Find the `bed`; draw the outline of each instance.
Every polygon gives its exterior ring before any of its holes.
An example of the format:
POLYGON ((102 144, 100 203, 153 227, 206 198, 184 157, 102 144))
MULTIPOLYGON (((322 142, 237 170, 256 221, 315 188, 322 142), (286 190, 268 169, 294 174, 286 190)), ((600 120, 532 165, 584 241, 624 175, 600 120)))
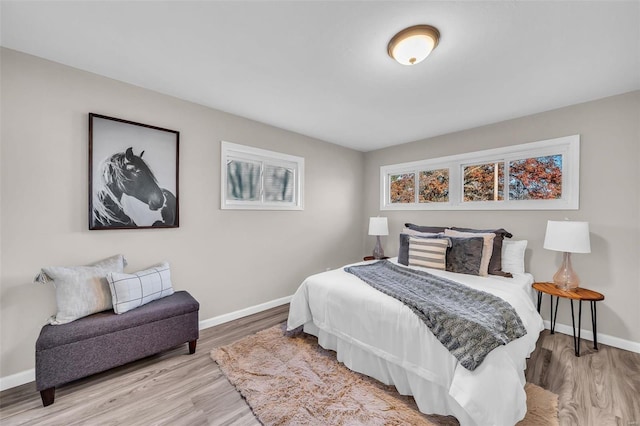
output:
MULTIPOLYGON (((292 298, 288 322, 288 330, 303 326, 305 332, 317 336, 320 346, 337 352, 337 359, 352 370, 369 376, 389 385, 394 385, 401 394, 413 395, 421 412, 456 416, 461 425, 513 425, 523 418, 526 412, 525 376, 526 359, 534 349, 544 323, 534 306, 531 287, 533 276, 527 273, 516 273, 510 278, 492 275, 478 276, 418 267, 413 267, 492 294, 508 302, 515 309, 527 332, 524 336, 491 351, 480 365, 472 371, 463 367, 412 310, 399 301, 382 293, 342 268, 310 276, 300 286, 292 298)), ((397 265, 397 257, 389 260, 397 265)), ((353 265, 370 264, 374 260, 353 265)))

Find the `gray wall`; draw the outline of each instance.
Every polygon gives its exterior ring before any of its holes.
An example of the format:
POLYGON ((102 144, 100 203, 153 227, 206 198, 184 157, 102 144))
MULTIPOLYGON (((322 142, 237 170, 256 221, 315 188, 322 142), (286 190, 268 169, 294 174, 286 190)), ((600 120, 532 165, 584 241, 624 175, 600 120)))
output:
MULTIPOLYGON (((391 236, 384 240, 386 253, 396 255, 398 234, 404 222, 481 227, 506 227, 519 239, 528 239, 527 268, 540 280, 550 279, 560 262, 560 255, 541 248, 547 219, 587 220, 591 224, 592 254, 574 255, 574 265, 585 286, 606 294, 599 308, 599 332, 640 343, 640 228, 639 197, 640 91, 364 154, 3 48, 1 52, 0 253, 0 378, 33 368, 34 344, 42 324, 55 310, 54 287, 32 284, 32 279, 41 266, 83 264, 117 253, 125 254, 133 271, 165 259, 171 262, 175 288, 189 290, 201 303, 202 320, 291 295, 306 275, 358 260, 373 249, 374 239, 366 236, 367 217, 380 214, 389 217, 391 236), (379 212, 379 166, 553 138, 573 134, 581 134, 581 203, 578 211, 414 212, 379 212), (87 112, 94 112, 180 131, 180 228, 163 230, 87 231, 87 112), (244 144, 305 157, 305 211, 220 211, 220 140, 244 144)), ((570 324, 567 305, 563 303, 559 322, 570 324)), ((585 314, 584 328, 590 328, 585 314)))
POLYGON ((121 252, 130 262, 128 270, 137 270, 166 259, 171 262, 174 287, 190 291, 201 303, 200 319, 207 319, 291 295, 307 275, 361 259, 364 224, 362 188, 363 153, 341 147, 10 50, 1 49, 2 124, 1 167, 1 256, 0 297, 1 349, 0 377, 5 377, 34 367, 34 344, 43 323, 56 309, 54 287, 32 284, 32 279, 42 266, 84 264, 121 252), (180 225, 179 229, 151 230, 87 231, 88 141, 88 111, 180 131, 180 225), (242 211, 220 210, 220 141, 223 140, 305 157, 305 211, 242 211))
MULTIPOLYGON (((525 239, 529 241, 526 257, 526 268, 540 281, 551 280, 561 261, 561 254, 543 249, 543 241, 547 220, 561 220, 566 217, 590 223, 592 253, 572 255, 573 265, 581 278, 583 286, 603 293, 606 299, 598 305, 598 332, 640 343, 640 217, 639 210, 640 116, 640 91, 625 94, 534 115, 371 152, 365 153, 365 216, 381 215, 389 217, 390 235, 384 243, 387 255, 396 255, 398 246, 397 235, 405 222, 429 225, 462 226, 480 228, 504 227, 514 234, 514 239, 525 239), (580 210, 567 211, 379 211, 379 166, 481 150, 555 138, 573 134, 581 134, 580 195, 580 210)), ((560 306, 558 322, 571 325, 569 302, 563 301, 560 306)), ((583 328, 591 329, 586 305, 587 312, 583 314, 583 328)), ((543 316, 548 317, 548 297, 545 297, 543 316)))

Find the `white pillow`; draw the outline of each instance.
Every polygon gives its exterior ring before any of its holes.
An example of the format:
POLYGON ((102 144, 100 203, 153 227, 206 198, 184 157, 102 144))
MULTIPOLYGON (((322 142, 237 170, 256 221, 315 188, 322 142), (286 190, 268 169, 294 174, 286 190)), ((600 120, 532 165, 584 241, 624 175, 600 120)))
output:
POLYGON ((417 238, 409 237, 408 266, 418 266, 442 270, 445 270, 446 266, 446 253, 449 243, 449 239, 443 238, 417 238))
POLYGON ((443 233, 439 233, 423 232, 408 228, 403 228, 401 232, 403 234, 405 234, 415 236, 431 237, 433 236, 444 235, 443 233))
POLYGON ((496 235, 495 233, 486 233, 464 232, 449 229, 445 229, 444 234, 445 236, 469 238, 479 237, 483 237, 484 240, 483 245, 482 255, 479 272, 479 276, 488 276, 488 271, 489 265, 493 252, 493 241, 496 235))
POLYGON ((527 240, 508 240, 504 239, 502 247, 502 271, 513 273, 524 273, 525 271, 524 260, 525 252, 528 242, 527 240))
POLYGON ((121 314, 150 302, 170 295, 174 293, 171 281, 169 263, 163 262, 148 269, 131 274, 118 273, 114 272, 107 275, 107 279, 111 293, 113 304, 113 309, 116 314, 121 314))
POLYGON ((88 266, 56 267, 46 267, 41 269, 41 273, 36 277, 35 281, 45 283, 53 280, 56 290, 57 314, 47 319, 49 324, 58 325, 68 323, 80 318, 112 308, 111 292, 105 276, 111 272, 123 272, 126 262, 123 255, 116 255, 88 266))

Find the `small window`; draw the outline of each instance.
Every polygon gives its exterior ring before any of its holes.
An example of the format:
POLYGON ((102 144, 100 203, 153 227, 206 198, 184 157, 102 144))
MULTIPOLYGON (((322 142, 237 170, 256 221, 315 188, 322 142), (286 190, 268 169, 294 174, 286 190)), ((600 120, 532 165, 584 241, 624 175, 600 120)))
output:
POLYGON ((384 166, 380 170, 380 186, 381 210, 492 210, 550 210, 579 209, 579 135, 565 137, 458 155, 384 166))
POLYGON ((259 201, 261 196, 261 172, 262 164, 258 162, 252 162, 229 158, 227 165, 227 199, 231 200, 254 201, 259 201))
POLYGON ((419 171, 419 194, 418 203, 432 203, 449 202, 449 169, 440 169, 436 170, 419 171))
POLYGON ((405 174, 393 175, 390 177, 391 181, 390 188, 390 203, 415 203, 415 174, 411 173, 412 174, 405 174))
POLYGON ((515 160, 509 162, 509 199, 514 200, 553 200, 562 198, 562 180, 563 175, 562 168, 562 155, 553 155, 538 157, 515 160))
POLYGON ((302 189, 304 169, 304 158, 226 142, 222 142, 221 146, 222 162, 221 209, 253 209, 276 210, 303 210, 302 189))
POLYGON ((266 164, 264 170, 264 197, 266 202, 281 202, 292 203, 294 200, 294 183, 295 169, 286 167, 270 165, 266 164))
POLYGON ((486 201, 499 201, 504 200, 504 162, 493 162, 473 165, 464 166, 464 171, 463 202, 486 201))

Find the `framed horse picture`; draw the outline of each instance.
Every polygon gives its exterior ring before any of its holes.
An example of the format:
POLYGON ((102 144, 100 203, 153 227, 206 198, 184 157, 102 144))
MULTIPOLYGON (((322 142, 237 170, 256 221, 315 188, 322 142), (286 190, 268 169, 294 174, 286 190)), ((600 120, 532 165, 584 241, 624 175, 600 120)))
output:
POLYGON ((89 230, 156 228, 173 228, 179 226, 178 182, 179 132, 172 130, 101 115, 89 113, 89 230))

